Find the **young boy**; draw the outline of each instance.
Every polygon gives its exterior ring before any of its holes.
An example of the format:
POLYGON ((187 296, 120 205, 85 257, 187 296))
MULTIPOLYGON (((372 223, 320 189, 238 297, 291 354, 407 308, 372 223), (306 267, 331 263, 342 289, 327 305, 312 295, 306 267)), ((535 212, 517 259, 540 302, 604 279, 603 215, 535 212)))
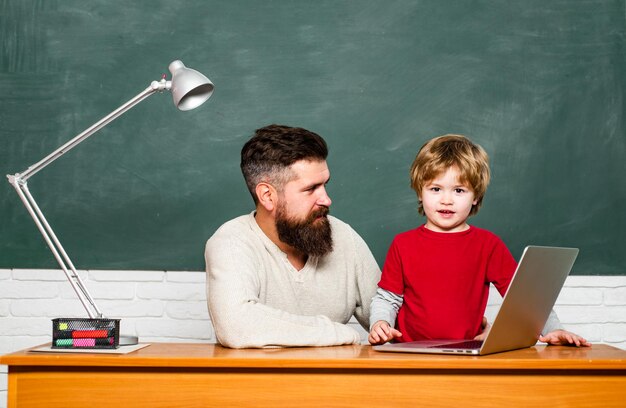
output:
MULTIPOLYGON (((426 223, 418 228, 397 235, 393 241, 387 255, 377 293, 372 300, 371 309, 369 343, 381 344, 391 340, 403 342, 427 339, 462 339, 469 338, 484 339, 486 335, 484 314, 488 298, 490 282, 494 284, 501 295, 505 294, 516 268, 516 262, 502 240, 493 233, 467 224, 467 219, 478 212, 490 180, 488 157, 485 151, 465 137, 458 135, 446 135, 432 139, 421 148, 414 161, 410 172, 412 188, 416 191, 419 202, 419 213, 426 216, 426 223)), ((561 329, 557 316, 552 312, 540 340, 552 344, 590 345, 584 338, 561 329)))

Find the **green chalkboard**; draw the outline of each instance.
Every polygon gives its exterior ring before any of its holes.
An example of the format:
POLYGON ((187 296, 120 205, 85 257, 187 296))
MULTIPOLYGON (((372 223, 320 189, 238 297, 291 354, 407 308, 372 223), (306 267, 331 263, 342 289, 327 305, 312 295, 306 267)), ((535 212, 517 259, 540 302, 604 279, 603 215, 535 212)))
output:
MULTIPOLYGON (((416 211, 416 200, 408 181, 408 170, 417 150, 428 138, 447 133, 463 133, 484 146, 491 157, 493 180, 480 213, 471 222, 499 234, 517 258, 526 244, 574 246, 581 249, 573 274, 626 274, 626 24, 624 0, 547 1, 333 0, 300 1, 116 0, 7 0, 0 2, 0 170, 5 174, 19 173, 159 79, 175 58, 208 75, 215 84, 215 94, 203 107, 187 112, 176 111, 168 94, 152 96, 31 179, 28 186, 79 269, 202 270, 204 241, 225 221, 253 209, 238 168, 240 148, 256 128, 272 123, 306 127, 324 136, 330 147, 332 213, 351 224, 365 238, 381 265, 392 236, 423 223, 416 211)), ((55 262, 10 184, 0 185, 0 268, 56 268, 55 262)))

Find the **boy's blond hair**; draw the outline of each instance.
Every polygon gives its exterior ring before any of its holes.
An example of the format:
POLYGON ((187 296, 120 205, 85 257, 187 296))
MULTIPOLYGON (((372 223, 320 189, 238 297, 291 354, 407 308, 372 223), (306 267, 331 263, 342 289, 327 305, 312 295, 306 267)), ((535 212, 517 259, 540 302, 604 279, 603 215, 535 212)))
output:
POLYGON ((411 167, 410 173, 411 185, 418 195, 419 205, 418 211, 421 215, 425 214, 420 196, 422 189, 426 184, 451 167, 457 167, 460 173, 460 182, 471 188, 475 195, 476 203, 472 208, 469 215, 474 215, 478 212, 490 180, 489 157, 482 147, 472 142, 466 136, 451 134, 446 134, 432 139, 423 145, 419 151, 411 167))

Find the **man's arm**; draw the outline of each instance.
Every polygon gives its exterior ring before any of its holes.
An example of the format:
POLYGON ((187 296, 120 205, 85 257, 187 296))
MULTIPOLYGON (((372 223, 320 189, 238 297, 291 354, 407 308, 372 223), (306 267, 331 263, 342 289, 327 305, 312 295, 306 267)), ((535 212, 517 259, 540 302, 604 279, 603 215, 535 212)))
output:
POLYGON ((224 346, 236 348, 275 346, 324 346, 348 344, 355 344, 359 342, 359 335, 355 330, 344 324, 333 322, 325 316, 303 316, 290 313, 261 304, 258 297, 260 285, 256 271, 260 267, 254 253, 257 249, 247 245, 244 241, 225 236, 215 236, 207 242, 205 254, 207 269, 207 296, 209 311, 218 341, 224 346))

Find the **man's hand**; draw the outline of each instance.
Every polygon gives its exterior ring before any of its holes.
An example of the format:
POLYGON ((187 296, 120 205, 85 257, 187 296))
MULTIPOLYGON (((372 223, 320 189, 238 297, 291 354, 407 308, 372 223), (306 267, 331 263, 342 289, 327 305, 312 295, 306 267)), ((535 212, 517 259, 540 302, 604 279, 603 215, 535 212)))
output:
POLYGON ((402 333, 395 329, 391 327, 387 322, 383 320, 378 320, 372 327, 368 337, 368 341, 373 345, 383 344, 395 338, 401 337, 402 333))
POLYGON ((587 340, 580 336, 575 334, 568 331, 559 329, 560 330, 555 330, 549 333, 544 336, 539 336, 539 341, 544 342, 550 345, 570 345, 578 347, 589 347, 592 345, 587 340))
POLYGON ((481 326, 481 332, 476 336, 475 336, 474 340, 484 341, 486 338, 491 328, 491 326, 485 316, 483 316, 481 326))

